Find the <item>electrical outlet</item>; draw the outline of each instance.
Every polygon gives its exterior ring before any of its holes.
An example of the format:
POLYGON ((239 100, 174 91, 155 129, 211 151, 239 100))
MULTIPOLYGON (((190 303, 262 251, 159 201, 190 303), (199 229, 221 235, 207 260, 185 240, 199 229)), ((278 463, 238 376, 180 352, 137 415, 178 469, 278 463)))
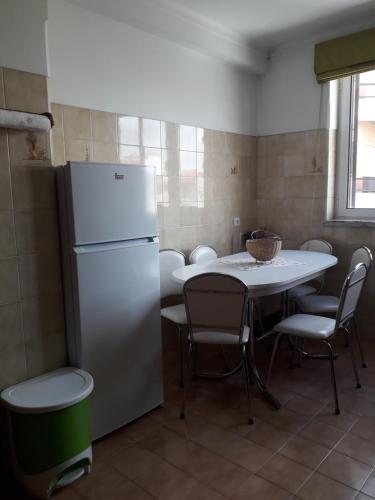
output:
POLYGON ((233 218, 233 225, 236 227, 240 226, 240 217, 237 216, 233 218))

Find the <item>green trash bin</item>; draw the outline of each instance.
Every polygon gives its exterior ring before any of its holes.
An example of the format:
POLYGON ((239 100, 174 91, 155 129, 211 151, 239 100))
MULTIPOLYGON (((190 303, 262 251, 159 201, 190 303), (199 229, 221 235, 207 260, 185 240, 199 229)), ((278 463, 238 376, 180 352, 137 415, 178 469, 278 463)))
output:
POLYGON ((1 394, 1 401, 6 406, 13 467, 16 478, 33 495, 38 498, 49 498, 55 488, 65 486, 84 474, 89 473, 92 457, 88 398, 94 387, 92 376, 85 371, 71 367, 65 367, 7 388, 1 394))

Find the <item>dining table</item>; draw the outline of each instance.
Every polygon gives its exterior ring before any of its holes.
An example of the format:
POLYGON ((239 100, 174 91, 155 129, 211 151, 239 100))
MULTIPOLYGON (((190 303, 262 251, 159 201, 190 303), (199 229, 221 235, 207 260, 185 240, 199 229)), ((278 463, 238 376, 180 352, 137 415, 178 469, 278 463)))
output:
MULTIPOLYGON (((247 319, 250 332, 249 348, 250 366, 253 381, 262 395, 267 400, 276 408, 280 407, 279 401, 269 391, 261 377, 256 365, 255 350, 254 319, 254 299, 281 293, 282 301, 282 313, 285 318, 288 313, 288 291, 294 287, 310 281, 319 276, 327 269, 337 264, 337 258, 332 255, 319 252, 296 250, 281 250, 273 260, 265 263, 257 261, 246 252, 221 257, 196 264, 192 264, 176 269, 173 273, 174 279, 183 284, 194 276, 205 273, 219 273, 232 276, 241 280, 248 287, 248 310, 247 319)), ((265 334, 262 339, 269 335, 265 334)))

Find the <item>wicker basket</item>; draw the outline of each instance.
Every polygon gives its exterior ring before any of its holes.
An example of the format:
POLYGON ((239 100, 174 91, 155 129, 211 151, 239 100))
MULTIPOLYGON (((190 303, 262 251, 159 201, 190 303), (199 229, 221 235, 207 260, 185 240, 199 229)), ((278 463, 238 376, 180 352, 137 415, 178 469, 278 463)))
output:
POLYGON ((252 234, 252 239, 246 240, 246 248, 249 254, 258 261, 263 262, 270 261, 276 257, 281 249, 282 245, 282 240, 278 236, 270 234, 265 234, 260 237, 256 238, 258 231, 254 231, 252 234))

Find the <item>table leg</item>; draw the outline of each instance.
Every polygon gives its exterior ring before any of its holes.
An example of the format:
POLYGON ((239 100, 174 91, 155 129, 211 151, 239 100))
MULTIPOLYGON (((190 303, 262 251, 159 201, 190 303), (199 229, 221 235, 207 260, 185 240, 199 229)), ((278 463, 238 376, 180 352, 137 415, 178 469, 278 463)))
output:
POLYGON ((255 342, 254 335, 254 306, 253 299, 249 297, 248 306, 248 324, 250 332, 249 339, 250 348, 249 350, 250 366, 250 370, 252 377, 253 381, 265 399, 269 401, 276 409, 279 409, 281 405, 277 399, 268 391, 264 383, 261 378, 256 366, 255 359, 255 353, 254 346, 255 342))

